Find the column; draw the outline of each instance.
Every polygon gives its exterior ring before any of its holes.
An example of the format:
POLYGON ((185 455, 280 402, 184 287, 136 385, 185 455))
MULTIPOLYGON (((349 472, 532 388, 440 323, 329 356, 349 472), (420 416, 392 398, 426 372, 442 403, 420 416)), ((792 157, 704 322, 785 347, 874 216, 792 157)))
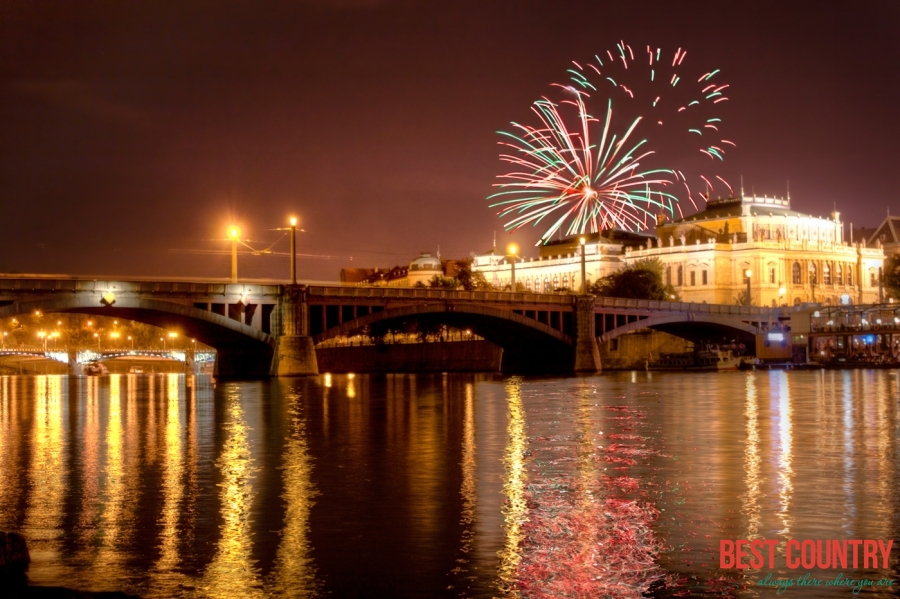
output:
POLYGON ((286 285, 279 306, 281 330, 277 331, 277 347, 273 372, 278 376, 298 376, 319 374, 313 340, 309 335, 309 319, 307 298, 308 288, 304 285, 286 285))
POLYGON ((574 368, 575 372, 597 372, 601 370, 601 365, 595 330, 594 303, 595 297, 591 295, 575 297, 576 310, 575 317, 575 361, 574 368))

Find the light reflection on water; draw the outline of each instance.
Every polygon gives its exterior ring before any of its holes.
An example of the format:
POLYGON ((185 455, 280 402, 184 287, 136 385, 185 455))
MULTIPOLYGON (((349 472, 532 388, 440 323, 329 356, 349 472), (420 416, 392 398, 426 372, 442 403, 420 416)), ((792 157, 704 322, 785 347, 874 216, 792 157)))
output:
MULTIPOLYGON (((559 379, 530 379, 464 375, 323 376, 300 380, 213 384, 207 378, 166 375, 91 377, 0 377, 0 530, 19 530, 28 537, 33 559, 31 582, 96 590, 123 590, 147 597, 316 596, 517 596, 531 551, 552 552, 536 535, 524 542, 524 524, 538 521, 527 498, 546 464, 563 494, 570 490, 573 514, 597 514, 598 502, 619 499, 652 507, 659 514, 647 536, 666 545, 655 566, 674 588, 655 587, 654 596, 672 596, 684 588, 699 596, 729 592, 745 598, 774 592, 752 586, 764 571, 718 571, 718 540, 743 538, 884 539, 899 537, 900 376, 893 371, 702 373, 698 374, 630 373, 559 379), (634 465, 602 462, 614 434, 618 444, 634 451, 634 465)), ((594 560, 612 555, 593 550, 587 537, 567 540, 567 548, 594 560)), ((869 573, 900 579, 895 562, 890 570, 869 573)), ((778 566, 772 575, 789 576, 794 573, 778 566)), ((895 589, 868 596, 899 596, 895 589)))

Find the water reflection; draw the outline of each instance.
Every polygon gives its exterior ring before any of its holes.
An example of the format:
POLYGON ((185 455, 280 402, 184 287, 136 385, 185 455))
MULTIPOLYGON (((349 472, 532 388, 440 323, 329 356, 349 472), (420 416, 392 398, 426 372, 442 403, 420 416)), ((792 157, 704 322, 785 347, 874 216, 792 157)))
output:
POLYGON ((64 514, 68 470, 66 457, 67 443, 63 425, 65 415, 62 402, 62 378, 57 376, 37 376, 36 383, 30 453, 31 459, 28 468, 29 476, 24 528, 28 531, 29 549, 33 562, 52 568, 59 568, 64 561, 60 552, 63 533, 61 524, 64 514))
POLYGON ((225 406, 225 420, 222 425, 225 435, 222 452, 216 463, 222 481, 219 486, 220 513, 222 520, 220 528, 220 538, 212 561, 207 568, 203 579, 203 590, 208 597, 264 597, 259 570, 253 557, 253 542, 254 534, 252 513, 253 487, 252 481, 256 472, 249 442, 249 429, 241 403, 241 394, 237 385, 230 385, 225 406))
POLYGON ((527 475, 525 470, 524 457, 527 442, 525 434, 525 413, 521 393, 521 379, 513 378, 506 385, 508 409, 507 445, 504 460, 506 474, 503 487, 506 498, 503 508, 506 542, 500 554, 499 576, 500 588, 511 596, 519 596, 514 589, 519 564, 522 558, 521 545, 523 540, 522 525, 526 518, 528 510, 525 499, 525 487, 527 475))
POLYGON ((165 425, 165 445, 162 464, 163 468, 162 481, 163 502, 159 522, 160 527, 159 546, 160 556, 154 568, 159 572, 170 572, 179 562, 179 543, 180 535, 179 524, 182 508, 184 462, 183 437, 183 418, 181 406, 182 394, 179 385, 179 375, 169 374, 167 378, 165 425))
POLYGON ((285 504, 285 511, 281 541, 278 548, 273 570, 271 590, 278 594, 294 597, 314 597, 322 585, 316 578, 316 571, 311 553, 312 549, 309 541, 310 515, 317 492, 311 480, 312 466, 306 439, 306 427, 299 394, 291 393, 286 398, 289 403, 288 412, 290 427, 284 450, 284 463, 282 467, 284 490, 282 497, 285 504))
MULTIPOLYGON (((573 551, 555 571, 623 573, 663 571, 672 587, 652 590, 653 596, 758 596, 754 572, 726 577, 716 568, 719 538, 894 538, 898 535, 899 375, 891 372, 760 372, 693 375, 626 373, 574 379, 530 379, 441 375, 342 376, 213 386, 207 378, 176 375, 89 377, 0 377, 0 529, 23 531, 32 546, 31 580, 36 584, 72 586, 88 590, 121 590, 144 597, 333 596, 372 594, 394 597, 536 595, 520 585, 531 562, 534 524, 583 523, 615 514, 617 524, 590 529, 616 539, 615 549, 597 552, 584 536, 558 535, 539 549, 573 551), (670 549, 656 555, 640 548, 658 538, 670 549), (566 512, 548 512, 548 499, 557 499, 566 512)), ((894 588, 872 596, 898 596, 894 588)))

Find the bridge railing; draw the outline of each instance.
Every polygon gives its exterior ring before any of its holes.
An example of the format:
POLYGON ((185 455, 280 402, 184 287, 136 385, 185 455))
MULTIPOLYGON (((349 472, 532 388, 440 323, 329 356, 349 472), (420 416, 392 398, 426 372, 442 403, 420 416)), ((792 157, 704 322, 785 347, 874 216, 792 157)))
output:
POLYGON ((211 282, 167 281, 136 281, 109 279, 98 280, 51 278, 20 278, 0 277, 0 292, 28 291, 65 292, 102 292, 148 294, 168 294, 195 295, 207 297, 239 295, 258 296, 279 296, 282 286, 270 284, 242 283, 235 284, 211 282))
MULTIPOLYGON (((368 299, 447 300, 529 304, 572 305, 576 296, 572 294, 552 294, 492 291, 463 291, 427 288, 365 287, 311 286, 309 290, 311 297, 368 299)), ((594 304, 595 310, 606 308, 633 310, 673 311, 748 317, 756 317, 761 319, 787 317, 791 309, 785 308, 708 304, 685 302, 674 302, 597 297, 594 304)))
POLYGON ((341 298, 399 299, 420 300, 424 299, 445 300, 459 300, 508 303, 531 303, 565 305, 572 305, 574 295, 568 294, 545 294, 518 292, 514 293, 494 291, 463 291, 427 288, 364 287, 311 286, 308 291, 312 297, 341 298))

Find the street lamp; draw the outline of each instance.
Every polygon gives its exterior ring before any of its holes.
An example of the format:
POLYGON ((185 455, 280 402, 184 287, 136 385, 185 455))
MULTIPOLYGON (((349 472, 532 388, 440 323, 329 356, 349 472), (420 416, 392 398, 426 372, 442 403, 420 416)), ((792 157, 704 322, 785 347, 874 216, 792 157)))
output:
POLYGON ((174 341, 177 336, 178 336, 177 332, 172 331, 168 333, 168 336, 173 345, 173 349, 174 347, 174 341))
POLYGON ((239 227, 231 226, 228 230, 228 235, 232 242, 232 262, 231 275, 232 283, 237 283, 237 245, 241 232, 239 227))
POLYGON ((752 302, 751 301, 751 282, 752 270, 748 268, 744 273, 746 278, 747 284, 747 305, 750 306, 752 302))
POLYGON ((98 345, 98 351, 100 351, 101 347, 101 341, 99 333, 94 333, 94 337, 97 339, 98 345))
POLYGON ((41 340, 43 347, 45 351, 47 347, 46 344, 46 340, 47 334, 46 332, 42 330, 37 333, 37 335, 41 340))
POLYGON ((115 340, 116 340, 120 337, 120 333, 116 331, 114 331, 110 333, 110 337, 115 340))
POLYGON ((132 336, 128 336, 127 338, 130 342, 131 340, 131 348, 133 351, 134 347, 134 340, 132 336))
POLYGON ((291 217, 289 221, 290 223, 291 241, 290 245, 291 249, 290 251, 291 285, 297 285, 296 267, 296 227, 298 222, 296 217, 291 217))
POLYGON ((585 237, 580 237, 579 242, 581 249, 581 295, 587 295, 586 274, 586 241, 585 237))
POLYGON ((517 256, 518 246, 514 243, 510 243, 507 248, 507 258, 511 265, 511 271, 510 288, 511 292, 516 292, 515 269, 515 263, 517 256))

